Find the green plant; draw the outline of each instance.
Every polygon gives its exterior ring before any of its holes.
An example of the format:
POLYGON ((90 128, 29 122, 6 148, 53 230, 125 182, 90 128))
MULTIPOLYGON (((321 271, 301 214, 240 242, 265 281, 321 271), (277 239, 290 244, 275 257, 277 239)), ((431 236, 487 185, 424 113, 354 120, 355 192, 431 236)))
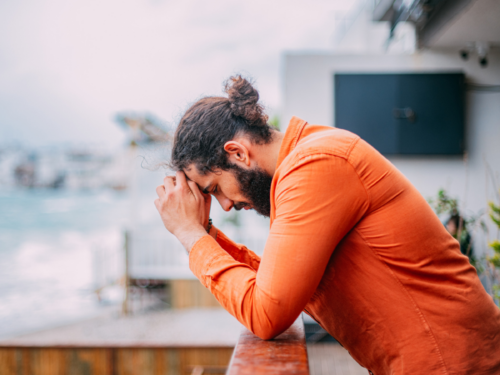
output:
POLYGON ((451 216, 459 214, 458 207, 458 200, 455 198, 451 198, 448 194, 444 189, 440 189, 437 194, 437 198, 429 198, 428 201, 433 208, 436 214, 440 215, 444 213, 448 214, 451 216))
POLYGON ((229 214, 224 217, 223 220, 224 223, 228 223, 232 225, 237 228, 238 228, 242 225, 241 220, 239 212, 235 210, 232 210, 229 214))
POLYGON ((481 220, 482 214, 472 215, 465 216, 459 209, 459 203, 457 198, 452 198, 444 189, 440 189, 436 198, 429 198, 428 201, 432 208, 433 208, 437 215, 446 215, 446 228, 454 238, 458 240, 461 252, 469 257, 470 263, 480 272, 482 268, 475 258, 472 243, 472 233, 477 226, 484 227, 485 223, 481 220))
POLYGON ((279 118, 278 116, 274 116, 269 120, 268 124, 274 128, 279 131, 280 129, 280 123, 279 118))
POLYGON ((497 228, 496 239, 490 242, 489 245, 493 252, 493 256, 487 256, 487 260, 490 265, 493 282, 492 289, 494 298, 498 304, 500 301, 500 240, 498 239, 500 230, 500 204, 496 205, 493 201, 488 203, 490 209, 489 216, 497 228))

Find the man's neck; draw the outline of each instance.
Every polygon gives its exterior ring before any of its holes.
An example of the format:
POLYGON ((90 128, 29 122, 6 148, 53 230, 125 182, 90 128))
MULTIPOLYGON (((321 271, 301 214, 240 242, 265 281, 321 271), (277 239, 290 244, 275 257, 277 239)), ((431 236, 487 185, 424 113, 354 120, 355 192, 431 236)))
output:
POLYGON ((266 144, 258 145, 253 146, 257 149, 254 155, 255 160, 259 167, 265 170, 270 176, 274 176, 276 170, 279 154, 281 147, 285 134, 278 131, 273 131, 273 138, 271 142, 266 144))

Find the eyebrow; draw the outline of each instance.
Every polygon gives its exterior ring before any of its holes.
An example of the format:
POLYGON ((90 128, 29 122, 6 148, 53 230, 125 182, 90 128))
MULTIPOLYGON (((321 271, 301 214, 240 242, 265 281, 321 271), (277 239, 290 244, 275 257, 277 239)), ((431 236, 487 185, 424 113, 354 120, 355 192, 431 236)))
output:
MULTIPOLYGON (((211 189, 212 185, 210 184, 204 188, 203 188, 198 184, 197 183, 198 188, 205 194, 209 194, 209 190, 211 189)), ((185 174, 187 180, 192 181, 189 177, 185 174)))

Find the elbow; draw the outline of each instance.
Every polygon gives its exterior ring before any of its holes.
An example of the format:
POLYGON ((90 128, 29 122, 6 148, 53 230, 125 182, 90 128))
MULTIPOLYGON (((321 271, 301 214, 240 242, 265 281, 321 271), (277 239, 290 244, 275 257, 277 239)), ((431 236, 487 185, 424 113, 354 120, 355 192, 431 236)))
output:
POLYGON ((284 330, 279 327, 262 327, 257 329, 253 330, 253 333, 258 337, 263 340, 270 340, 280 335, 284 330))
POLYGON ((249 330, 258 337, 263 340, 270 340, 275 338, 284 332, 293 324, 297 317, 292 315, 288 316, 284 316, 281 312, 275 315, 273 314, 266 314, 266 319, 260 319, 254 322, 249 326, 249 330))

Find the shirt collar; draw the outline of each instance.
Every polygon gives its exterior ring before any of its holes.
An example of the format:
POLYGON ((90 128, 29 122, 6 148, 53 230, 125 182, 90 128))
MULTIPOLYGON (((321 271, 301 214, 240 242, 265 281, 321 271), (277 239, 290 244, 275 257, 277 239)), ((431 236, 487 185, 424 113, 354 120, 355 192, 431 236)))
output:
POLYGON ((276 169, 280 166, 283 161, 293 150, 296 146, 301 137, 301 134, 304 128, 307 124, 307 122, 299 118, 294 116, 290 121, 281 145, 279 153, 277 162, 276 169))

